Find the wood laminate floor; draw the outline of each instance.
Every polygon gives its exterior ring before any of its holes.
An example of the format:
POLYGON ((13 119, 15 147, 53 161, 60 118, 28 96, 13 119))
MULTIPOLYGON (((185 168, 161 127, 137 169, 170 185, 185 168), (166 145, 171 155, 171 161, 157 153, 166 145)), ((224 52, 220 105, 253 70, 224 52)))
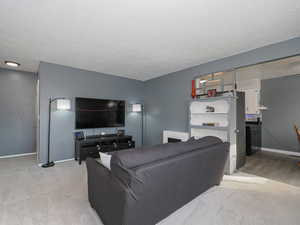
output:
POLYGON ((273 153, 260 151, 253 155, 247 157, 246 163, 244 167, 239 170, 241 171, 250 174, 267 178, 273 180, 296 186, 300 187, 300 168, 297 163, 300 161, 300 157, 295 157, 284 155, 273 153))

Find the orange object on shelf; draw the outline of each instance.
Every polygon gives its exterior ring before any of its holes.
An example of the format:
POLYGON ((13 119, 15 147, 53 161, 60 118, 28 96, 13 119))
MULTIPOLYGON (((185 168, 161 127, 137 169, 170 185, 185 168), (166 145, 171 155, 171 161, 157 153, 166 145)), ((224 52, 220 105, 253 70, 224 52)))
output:
POLYGON ((195 98, 196 96, 196 91, 195 80, 192 80, 192 90, 191 94, 192 98, 195 98))

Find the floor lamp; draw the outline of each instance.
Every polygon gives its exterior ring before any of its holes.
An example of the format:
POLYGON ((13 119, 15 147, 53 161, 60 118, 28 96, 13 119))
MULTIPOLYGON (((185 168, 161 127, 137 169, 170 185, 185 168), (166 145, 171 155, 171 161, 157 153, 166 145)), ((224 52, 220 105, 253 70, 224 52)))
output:
POLYGON ((50 150, 51 132, 51 123, 52 107, 52 103, 55 102, 56 102, 56 110, 61 111, 69 111, 71 108, 71 100, 63 97, 59 97, 55 98, 50 98, 49 101, 49 109, 48 127, 48 148, 47 159, 47 163, 43 164, 42 167, 45 168, 52 167, 55 165, 54 161, 50 161, 50 150))
POLYGON ((132 112, 136 112, 141 113, 141 128, 142 130, 141 141, 142 146, 144 142, 143 138, 144 139, 143 131, 144 127, 144 109, 142 104, 132 104, 132 112))

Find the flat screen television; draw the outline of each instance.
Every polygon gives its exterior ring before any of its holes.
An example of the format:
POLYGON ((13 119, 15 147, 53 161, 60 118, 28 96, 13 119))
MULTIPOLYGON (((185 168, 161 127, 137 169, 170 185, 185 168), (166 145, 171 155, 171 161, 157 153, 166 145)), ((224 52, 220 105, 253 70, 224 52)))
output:
POLYGON ((88 98, 76 98, 75 101, 75 125, 76 129, 98 128, 115 127, 125 127, 125 101, 117 100, 96 99, 88 98))

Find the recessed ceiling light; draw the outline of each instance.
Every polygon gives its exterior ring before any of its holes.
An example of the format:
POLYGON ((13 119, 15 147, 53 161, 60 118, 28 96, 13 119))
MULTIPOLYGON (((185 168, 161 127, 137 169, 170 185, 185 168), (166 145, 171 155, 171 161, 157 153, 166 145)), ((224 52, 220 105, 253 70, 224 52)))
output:
POLYGON ((207 80, 200 80, 201 85, 202 84, 207 82, 207 80))
POLYGON ((7 66, 14 67, 18 67, 21 65, 19 63, 11 61, 5 61, 5 63, 7 66))

